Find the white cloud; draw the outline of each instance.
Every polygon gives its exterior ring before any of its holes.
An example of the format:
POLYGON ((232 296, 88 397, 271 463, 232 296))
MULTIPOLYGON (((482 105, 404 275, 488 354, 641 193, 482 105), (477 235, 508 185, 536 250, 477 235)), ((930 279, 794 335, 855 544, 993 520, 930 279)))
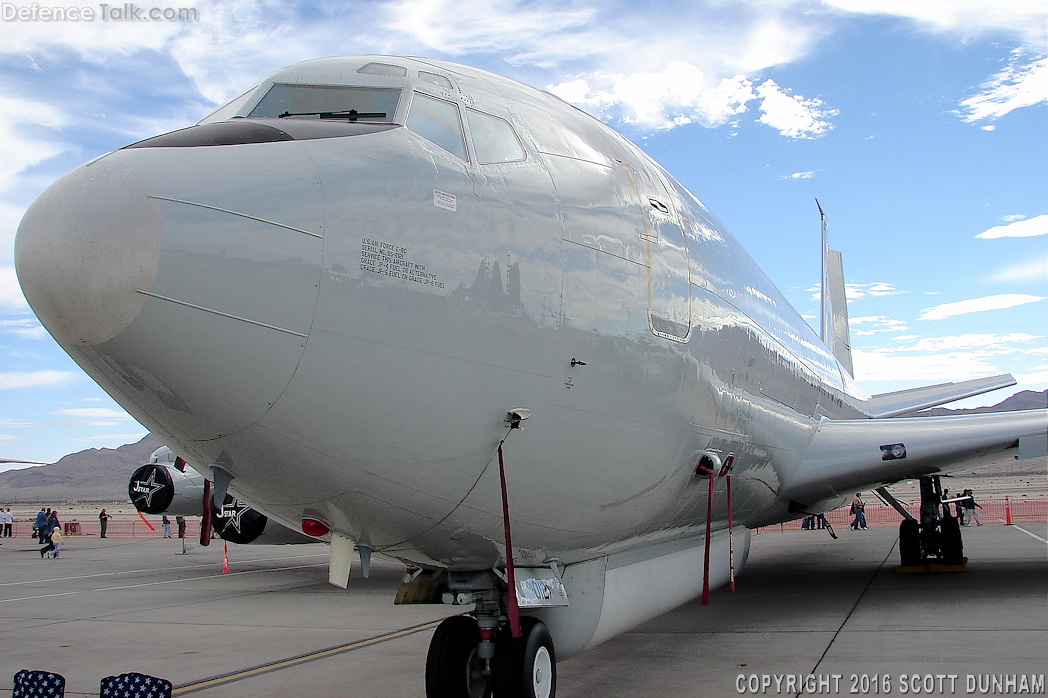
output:
POLYGON ((907 292, 898 289, 892 284, 884 282, 874 282, 869 284, 851 283, 846 283, 846 297, 850 300, 856 300, 868 297, 878 297, 900 295, 907 292))
POLYGON ((81 374, 66 371, 48 370, 40 370, 31 372, 18 372, 0 373, 0 389, 17 389, 33 387, 62 385, 81 378, 81 374))
POLYGON ((1028 216, 1021 214, 1010 214, 1002 216, 1001 220, 1009 223, 1026 219, 1028 216))
POLYGON ((550 92, 567 101, 587 108, 606 118, 615 116, 626 122, 653 129, 665 129, 694 122, 713 127, 727 122, 734 116, 745 111, 747 102, 755 99, 751 82, 741 75, 723 79, 710 86, 702 69, 687 63, 673 60, 661 72, 615 73, 596 73, 547 87, 550 92))
POLYGON ((49 335, 46 330, 36 319, 28 318, 0 320, 0 330, 23 338, 36 340, 45 338, 49 335))
POLYGON ((891 332, 903 332, 908 329, 905 321, 889 318, 885 316, 878 315, 876 316, 860 316, 849 319, 849 326, 853 335, 858 336, 869 336, 880 333, 891 332), (857 326, 864 326, 869 324, 870 328, 856 329, 857 326))
POLYGON ((1003 268, 988 277, 991 282, 1000 283, 1005 283, 1041 281, 1048 279, 1048 253, 1023 262, 1003 268))
POLYGON ((998 348, 1011 343, 1025 343, 1044 337, 1022 333, 1010 333, 1006 335, 1001 335, 989 333, 969 333, 962 335, 924 338, 908 349, 912 351, 935 352, 952 351, 960 349, 981 348, 998 348))
POLYGON ((786 180, 791 179, 795 180, 800 179, 809 179, 813 177, 815 173, 814 171, 805 171, 801 172, 795 172, 791 174, 787 175, 782 175, 776 179, 782 180, 786 180))
POLYGON ((995 226, 975 236, 980 239, 1017 238, 1034 237, 1048 234, 1048 215, 1040 215, 1033 218, 1027 219, 1023 217, 1006 225, 995 226))
POLYGON ((74 441, 84 442, 101 441, 121 441, 125 443, 137 442, 147 435, 148 432, 143 431, 134 433, 95 435, 87 437, 74 439, 74 441))
POLYGON ((1029 303, 1045 300, 1045 297, 1035 296, 1027 294, 997 294, 989 296, 950 303, 943 304, 922 310, 919 320, 939 320, 970 313, 1010 308, 1029 303))
MULTIPOLYGON (((1018 108, 1031 106, 1048 101, 1048 55, 1042 55, 1023 64, 1024 49, 1016 49, 1013 53, 1008 65, 980 86, 980 92, 962 101, 959 113, 962 119, 970 123, 974 123, 981 120, 995 120, 1018 108)), ((1044 20, 1043 16, 1039 19, 1043 31, 1044 20)))
POLYGON ((933 31, 957 33, 966 38, 990 33, 1005 32, 1032 43, 1043 41, 1044 19, 1044 7, 1039 3, 1022 0, 886 0, 822 0, 827 4, 851 13, 877 14, 908 18, 933 31))
POLYGON ((129 419, 128 415, 121 410, 106 408, 74 408, 72 409, 66 409, 58 410, 58 414, 77 417, 92 418, 110 418, 129 419))
POLYGON ((17 311, 27 311, 29 307, 18 283, 14 267, 0 267, 0 310, 17 311))
POLYGON ((1042 385, 1048 382, 1048 365, 1042 365, 1035 368, 1030 372, 1016 375, 1015 378, 1019 386, 1030 385, 1042 385))
POLYGON ((18 175, 30 167, 38 164, 68 149, 55 134, 54 130, 68 123, 68 118, 54 106, 43 102, 8 94, 0 94, 0 160, 6 164, 0 170, 0 192, 9 190, 18 175))
POLYGON ((809 139, 822 135, 833 128, 828 119, 839 114, 836 109, 828 108, 823 101, 817 98, 806 99, 800 95, 791 95, 769 78, 755 89, 761 101, 759 108, 762 114, 758 121, 778 130, 782 135, 797 139, 809 139))
POLYGON ((1001 372, 989 362, 988 358, 977 353, 952 352, 927 355, 901 355, 882 350, 871 350, 859 349, 853 351, 853 363, 856 371, 855 378, 859 381, 896 381, 907 380, 930 381, 954 381, 993 375, 1001 372))

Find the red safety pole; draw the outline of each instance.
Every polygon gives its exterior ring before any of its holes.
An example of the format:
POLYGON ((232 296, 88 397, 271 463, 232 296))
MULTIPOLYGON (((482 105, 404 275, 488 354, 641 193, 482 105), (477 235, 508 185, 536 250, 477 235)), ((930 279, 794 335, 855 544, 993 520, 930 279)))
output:
POLYGON ((227 543, 224 539, 223 544, 223 560, 222 573, 224 574, 229 572, 228 556, 227 543))
POLYGON ((210 542, 212 527, 210 502, 211 498, 211 482, 205 478, 204 483, 204 491, 202 513, 202 517, 199 542, 201 546, 209 546, 210 542))
POLYGON ((732 513, 731 483, 730 474, 726 476, 727 494, 727 510, 728 522, 729 544, 729 564, 730 588, 733 593, 735 592, 735 578, 734 561, 733 544, 732 513))
POLYGON ((521 638, 520 617, 516 594, 515 578, 512 548, 508 500, 502 446, 503 441, 499 443, 498 452, 505 534, 507 574, 508 591, 507 598, 507 613, 512 638, 521 638))
POLYGON ((714 481, 717 473, 711 469, 710 475, 707 513, 705 546, 704 559, 702 605, 708 605, 709 589, 709 570, 710 548, 712 513, 712 507, 714 492, 714 481))
POLYGON ((1008 496, 1005 497, 1006 503, 1006 525, 1013 526, 1010 504, 1008 496))

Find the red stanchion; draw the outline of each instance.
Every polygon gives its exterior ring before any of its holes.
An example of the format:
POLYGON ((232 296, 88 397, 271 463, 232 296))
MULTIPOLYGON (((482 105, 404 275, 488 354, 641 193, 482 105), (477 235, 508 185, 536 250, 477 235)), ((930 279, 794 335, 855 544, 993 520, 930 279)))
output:
POLYGON ((222 573, 228 573, 229 569, 228 558, 228 554, 227 543, 225 540, 223 543, 223 562, 222 573))
POLYGON ((507 489, 504 468, 502 442, 499 443, 498 452, 505 535, 508 591, 507 596, 507 614, 512 638, 521 638, 520 617, 516 594, 515 577, 512 548, 510 520, 509 515, 507 489))
POLYGON ((729 566, 730 588, 733 593, 735 592, 735 572, 734 563, 733 540, 732 507, 730 475, 726 475, 727 495, 727 509, 728 523, 729 545, 729 566))
POLYGON ((710 474, 708 500, 705 542, 703 580, 702 605, 708 605, 709 593, 709 567, 712 512, 712 507, 714 492, 714 481, 716 476, 716 472, 711 470, 710 474))

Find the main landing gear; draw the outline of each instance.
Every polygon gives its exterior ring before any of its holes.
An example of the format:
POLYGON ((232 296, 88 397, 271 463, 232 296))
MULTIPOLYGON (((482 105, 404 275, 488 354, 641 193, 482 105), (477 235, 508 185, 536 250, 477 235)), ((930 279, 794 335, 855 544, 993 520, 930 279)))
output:
POLYGON ((920 520, 909 518, 900 523, 900 548, 901 564, 903 568, 927 566, 927 565, 962 566, 966 563, 958 520, 949 514, 949 507, 942 504, 942 491, 939 476, 922 476, 919 481, 921 498, 920 520))
POLYGON ((522 616, 520 620, 521 636, 513 639, 503 608, 503 594, 491 572, 449 575, 449 592, 445 593, 444 602, 455 605, 475 603, 475 609, 471 615, 454 616, 446 619, 439 625, 432 638, 427 656, 426 675, 426 698, 555 698, 556 670, 556 657, 552 639, 545 625, 536 618, 522 616))

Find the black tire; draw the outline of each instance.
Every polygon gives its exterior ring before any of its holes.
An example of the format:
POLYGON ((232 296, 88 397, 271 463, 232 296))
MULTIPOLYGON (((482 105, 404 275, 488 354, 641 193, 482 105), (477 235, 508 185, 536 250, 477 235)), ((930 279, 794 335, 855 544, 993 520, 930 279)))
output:
POLYGON ((545 625, 537 619, 530 617, 521 617, 521 638, 513 639, 507 626, 500 632, 493 669, 494 698, 555 698, 556 684, 556 657, 552 639, 545 625))
POLYGON ((944 517, 941 523, 941 533, 940 548, 943 564, 954 565, 964 564, 963 547, 963 543, 959 524, 956 518, 951 516, 944 517))
POLYGON ((918 521, 911 519, 907 519, 901 522, 899 529, 899 539, 901 566, 917 566, 922 564, 921 548, 918 521))
POLYGON ((454 616, 443 620, 432 637, 427 657, 425 680, 427 698, 488 698, 491 694, 488 679, 481 674, 485 664, 477 655, 479 632, 476 620, 467 616, 454 616))

